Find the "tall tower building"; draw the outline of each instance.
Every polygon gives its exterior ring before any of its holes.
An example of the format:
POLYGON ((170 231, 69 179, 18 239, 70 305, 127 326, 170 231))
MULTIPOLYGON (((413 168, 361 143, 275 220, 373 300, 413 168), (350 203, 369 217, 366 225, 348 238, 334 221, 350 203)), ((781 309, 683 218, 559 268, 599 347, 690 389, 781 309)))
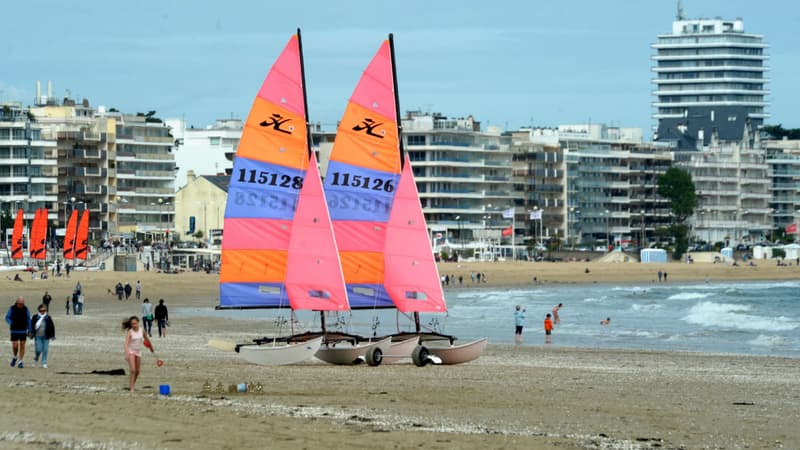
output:
POLYGON ((763 42, 763 36, 745 33, 743 20, 703 19, 686 19, 679 4, 677 19, 673 23, 671 33, 659 35, 652 47, 656 50, 654 61, 655 106, 657 110, 654 116, 658 123, 655 140, 673 142, 678 150, 695 150, 709 144, 713 136, 720 141, 741 141, 747 122, 755 131, 768 116, 765 85, 769 80, 765 77, 767 56, 764 51, 769 47, 763 42))

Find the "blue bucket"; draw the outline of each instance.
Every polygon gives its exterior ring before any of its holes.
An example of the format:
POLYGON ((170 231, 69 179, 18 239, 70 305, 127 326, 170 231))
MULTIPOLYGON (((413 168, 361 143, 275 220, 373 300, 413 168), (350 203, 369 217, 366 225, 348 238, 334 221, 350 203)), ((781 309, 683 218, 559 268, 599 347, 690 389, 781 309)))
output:
POLYGON ((170 385, 166 384, 163 384, 159 386, 159 394, 165 396, 169 396, 170 394, 170 385))

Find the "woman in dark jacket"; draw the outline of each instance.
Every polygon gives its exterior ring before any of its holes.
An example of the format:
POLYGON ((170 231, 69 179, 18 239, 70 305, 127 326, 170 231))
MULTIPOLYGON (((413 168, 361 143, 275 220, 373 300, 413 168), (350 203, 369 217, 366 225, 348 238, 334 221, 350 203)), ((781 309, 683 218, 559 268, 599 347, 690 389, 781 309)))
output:
POLYGON ((25 352, 25 344, 31 328, 30 314, 28 309, 25 305, 23 297, 18 297, 14 304, 9 309, 5 317, 5 319, 10 328, 10 338, 12 342, 12 354, 11 367, 14 367, 19 360, 18 368, 24 368, 23 360, 25 352))
POLYGON ((41 357, 42 368, 47 368, 47 360, 50 340, 55 340, 55 329, 54 324, 50 316, 47 312, 47 307, 43 304, 38 307, 38 314, 34 315, 31 321, 31 334, 35 340, 35 352, 34 367, 41 357))

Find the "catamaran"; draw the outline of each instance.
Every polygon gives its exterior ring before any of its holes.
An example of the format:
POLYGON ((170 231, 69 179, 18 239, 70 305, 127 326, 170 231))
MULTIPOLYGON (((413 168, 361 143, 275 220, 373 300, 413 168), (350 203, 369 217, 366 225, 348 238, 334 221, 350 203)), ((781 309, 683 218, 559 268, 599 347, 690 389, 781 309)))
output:
MULTIPOLYGON (((308 136, 307 108, 301 38, 299 28, 272 67, 254 101, 237 150, 230 182, 224 222, 225 232, 221 253, 220 288, 220 309, 235 308, 289 308, 293 310, 340 311, 349 309, 341 267, 315 155, 311 148, 308 136)), ((307 339, 273 338, 256 339, 252 343, 234 346, 246 361, 266 365, 289 364, 309 359, 317 352, 323 340, 322 334, 307 339)))
POLYGON ((465 362, 479 356, 488 341, 483 339, 463 345, 453 345, 454 337, 434 332, 422 332, 419 320, 419 312, 446 313, 446 304, 433 254, 428 239, 425 221, 410 162, 404 151, 401 130, 393 36, 391 35, 380 47, 363 74, 352 95, 338 128, 324 183, 345 278, 351 309, 368 309, 395 308, 401 313, 413 313, 415 331, 391 336, 395 342, 404 342, 401 347, 387 350, 379 346, 381 352, 393 358, 411 356, 416 364, 465 362), (413 338, 426 340, 445 339, 451 345, 442 347, 408 346, 406 341, 413 338), (412 348, 412 354, 399 355, 412 348))

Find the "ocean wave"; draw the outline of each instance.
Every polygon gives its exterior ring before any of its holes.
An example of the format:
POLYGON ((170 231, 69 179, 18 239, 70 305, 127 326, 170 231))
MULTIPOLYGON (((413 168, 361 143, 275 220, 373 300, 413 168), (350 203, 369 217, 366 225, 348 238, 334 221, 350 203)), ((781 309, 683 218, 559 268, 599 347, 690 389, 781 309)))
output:
POLYGON ((785 337, 781 336, 771 335, 764 335, 762 334, 747 342, 749 344, 754 346, 769 347, 778 347, 785 346, 790 343, 789 339, 785 337))
POLYGON ((682 319, 689 323, 706 327, 752 331, 761 331, 765 330, 776 331, 787 331, 796 329, 799 323, 784 316, 777 317, 761 316, 747 313, 752 309, 750 305, 721 303, 707 301, 698 303, 690 308, 687 316, 682 319))
POLYGON ((652 303, 654 304, 633 304, 631 305, 631 309, 635 311, 652 311, 660 309, 664 306, 663 305, 652 303))
POLYGON ((706 298, 714 294, 712 293, 690 292, 675 294, 667 298, 667 300, 690 300, 701 299, 706 298))

